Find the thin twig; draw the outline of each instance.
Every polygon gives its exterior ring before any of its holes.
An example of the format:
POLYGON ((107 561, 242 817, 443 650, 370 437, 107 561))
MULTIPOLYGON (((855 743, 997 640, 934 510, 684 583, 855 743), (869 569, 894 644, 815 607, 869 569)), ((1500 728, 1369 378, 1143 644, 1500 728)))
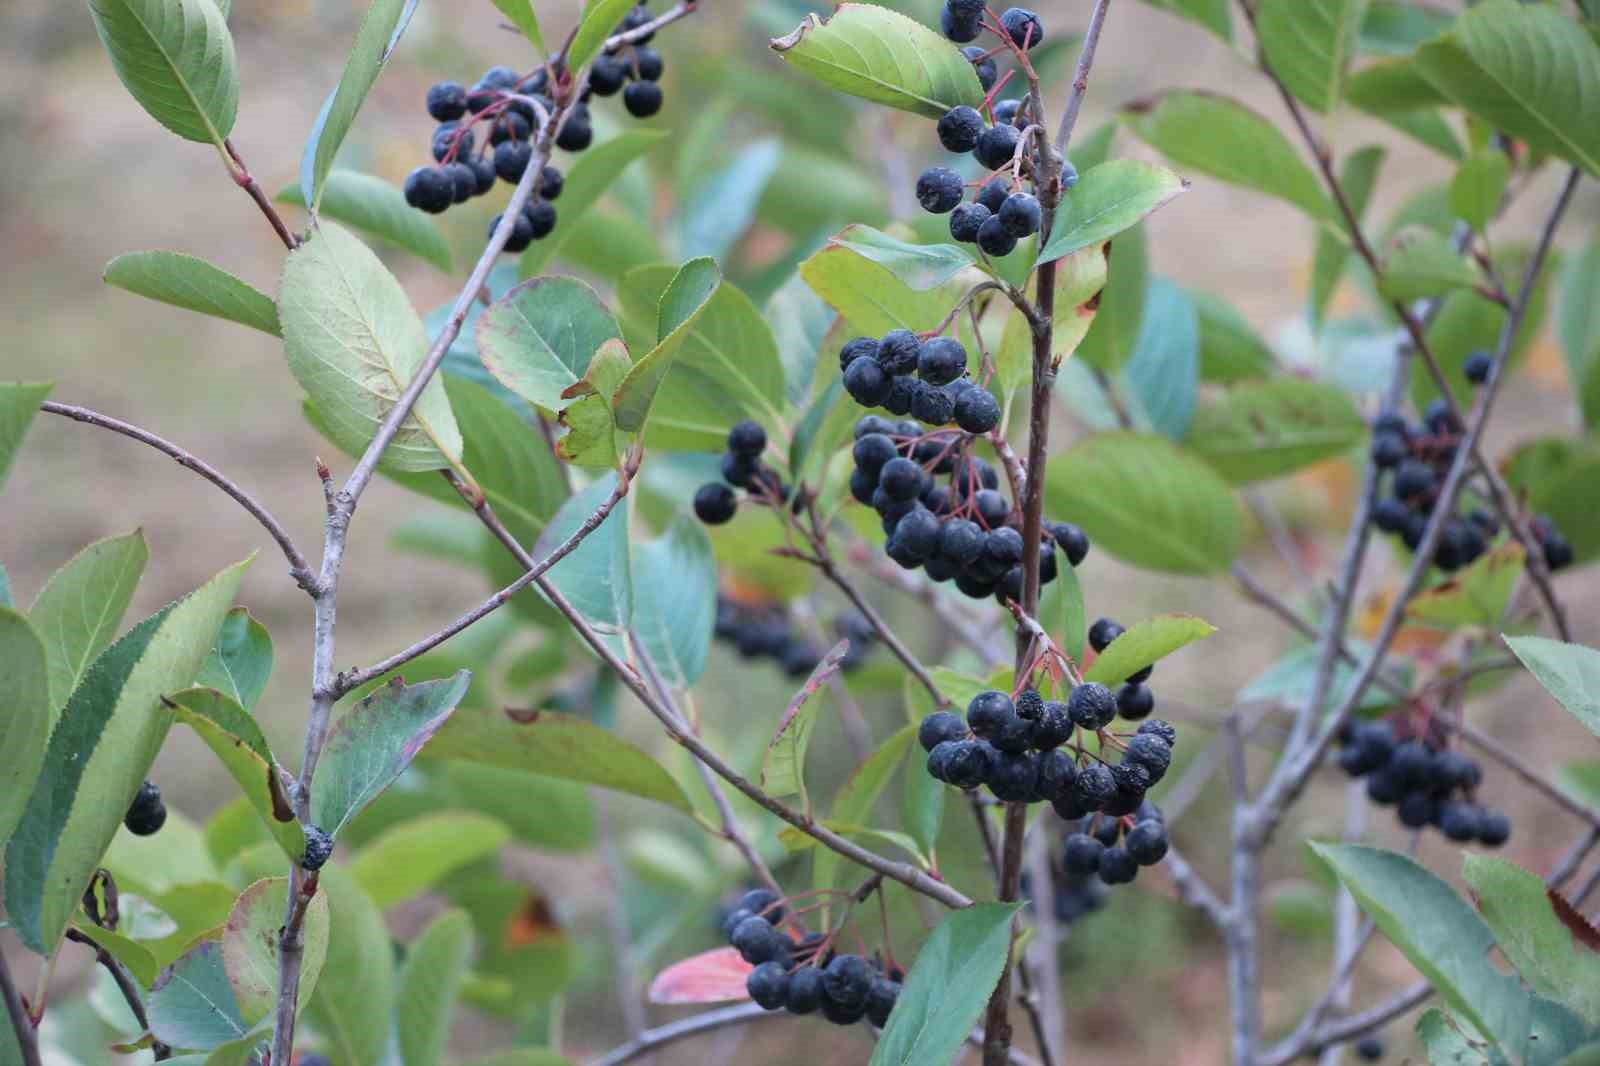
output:
POLYGON ((301 242, 289 229, 281 216, 249 171, 244 161, 229 139, 224 139, 223 146, 232 165, 228 167, 231 179, 249 195, 287 249, 293 252, 301 242))
POLYGON ((703 1012, 640 1033, 632 1039, 591 1062, 588 1066, 621 1066, 659 1048, 695 1035, 773 1017, 783 1017, 781 1013, 767 1011, 754 1003, 747 1002, 703 1012))
POLYGON ((1173 881, 1180 900, 1201 910, 1219 930, 1226 930, 1233 919, 1229 909, 1186 860, 1177 849, 1169 844, 1163 865, 1173 881))
POLYGON ((1089 18, 1073 81, 1056 136, 1054 148, 1058 154, 1065 156, 1087 91, 1089 78, 1110 0, 1097 0, 1089 18))
MULTIPOLYGON (((112 978, 141 1031, 149 1032, 150 1024, 139 986, 126 968, 112 955, 88 936, 74 928, 69 928, 65 935, 67 940, 84 945, 94 952, 98 962, 112 978)), ((152 1045, 155 1061, 163 1061, 172 1057, 172 1048, 156 1039, 152 1045)))
POLYGON ((281 549, 290 566, 290 574, 300 587, 315 594, 317 583, 308 563, 285 528, 266 508, 247 492, 212 466, 175 444, 142 428, 84 407, 47 401, 40 404, 40 410, 120 434, 145 444, 159 451, 220 489, 239 504, 262 525, 281 549))
POLYGON ((0 995, 4 999, 7 1012, 22 1055, 22 1066, 41 1066, 41 1057, 37 1030, 16 987, 5 954, 0 951, 0 995))

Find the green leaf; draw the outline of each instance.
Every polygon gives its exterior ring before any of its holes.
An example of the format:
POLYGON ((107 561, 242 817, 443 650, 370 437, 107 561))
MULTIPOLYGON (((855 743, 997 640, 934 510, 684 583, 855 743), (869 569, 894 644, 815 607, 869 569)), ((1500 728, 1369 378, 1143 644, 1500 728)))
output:
POLYGON ((397 677, 354 705, 330 728, 312 790, 311 822, 334 837, 345 824, 388 787, 441 728, 466 693, 471 675, 464 669, 448 680, 430 681, 408 686, 397 677))
POLYGON ((199 671, 237 590, 246 562, 229 567, 190 595, 147 618, 96 658, 69 700, 51 736, 40 773, 22 819, 6 850, 6 910, 23 942, 37 954, 51 955, 150 767, 173 720, 173 712, 162 705, 161 694, 183 687, 199 671))
POLYGON ((715 261, 707 257, 689 261, 682 266, 662 294, 657 305, 656 346, 637 361, 627 374, 613 396, 613 407, 618 427, 630 432, 643 432, 655 397, 685 341, 722 283, 721 273, 715 261))
POLYGON ((161 124, 184 139, 221 145, 231 132, 236 117, 239 88, 234 44, 223 15, 213 0, 90 0, 89 7, 97 32, 122 83, 146 111, 161 124))
POLYGON ((933 857, 943 823, 947 792, 943 783, 916 767, 913 760, 908 771, 902 777, 903 790, 901 823, 921 854, 933 857))
POLYGON ((0 690, 7 694, 4 713, 0 718, 0 842, 8 841, 28 802, 52 728, 54 703, 50 696, 47 648, 24 616, 10 607, 0 607, 0 690))
POLYGON ((563 393, 584 378, 591 358, 604 342, 621 337, 616 321, 591 287, 576 279, 559 276, 535 279, 517 286, 483 313, 477 325, 477 344, 484 364, 503 385, 536 406, 555 412, 565 405, 563 393))
POLYGON ((746 145, 728 165, 710 174, 697 174, 673 218, 678 252, 686 260, 701 256, 723 259, 754 220, 763 192, 780 162, 782 146, 777 138, 762 138, 746 145))
POLYGON ((935 120, 957 105, 978 106, 984 95, 972 66, 952 43, 919 22, 883 7, 844 2, 826 20, 812 13, 791 34, 771 40, 771 47, 784 60, 835 90, 935 120))
POLYGON ((1453 12, 1413 4, 1410 0, 1373 0, 1369 3, 1360 31, 1360 47, 1364 52, 1383 55, 1409 55, 1419 45, 1447 29, 1455 17, 1453 12))
MULTIPOLYGON (((221 952, 226 977, 233 990, 241 1018, 252 1027, 271 1013, 276 1000, 279 979, 278 942, 289 885, 288 877, 257 880, 239 896, 222 931, 221 952)), ((327 956, 329 941, 329 904, 325 894, 318 892, 307 905, 303 927, 303 948, 297 1004, 304 1008, 315 988, 327 956)))
POLYGON ((161 974, 151 991, 146 1004, 152 1035, 175 1049, 209 1051, 245 1036, 249 1029, 243 1019, 225 968, 221 941, 205 939, 187 951, 161 974))
POLYGON ((522 255, 518 267, 519 277, 528 278, 539 276, 579 229, 579 224, 611 185, 633 161, 662 141, 667 135, 665 131, 640 129, 628 131, 586 150, 566 174, 559 206, 560 223, 549 237, 533 243, 522 255))
POLYGON ((1013 918, 1020 904, 980 903, 949 914, 922 945, 871 1058, 870 1066, 919 1066, 952 1061, 959 1052, 998 981, 1009 956, 1013 918))
POLYGON ((1600 427, 1600 371, 1595 370, 1600 364, 1600 302, 1592 298, 1600 279, 1600 243, 1591 242, 1580 253, 1567 259, 1561 273, 1557 329, 1565 357, 1569 379, 1585 424, 1590 429, 1600 427))
POLYGON ((1448 629, 1470 625, 1492 627, 1499 623, 1524 568, 1525 554, 1519 542, 1509 541, 1485 553, 1467 567, 1416 596, 1407 606, 1406 617, 1410 620, 1448 629))
POLYGON ((693 809, 681 787, 651 756, 614 734, 576 716, 548 711, 486 708, 464 708, 447 722, 426 750, 429 758, 460 759, 598 786, 662 803, 687 813, 693 809))
POLYGON ((974 257, 960 246, 952 244, 921 245, 901 241, 869 226, 851 224, 830 239, 830 243, 848 249, 858 255, 882 266, 912 290, 923 291, 939 287, 975 263, 974 257))
POLYGON ((1149 427, 1171 439, 1181 439, 1187 431, 1194 412, 1198 386, 1199 333, 1196 310, 1183 289, 1163 277, 1150 278, 1143 319, 1130 356, 1121 368, 1120 382, 1138 425, 1149 427))
POLYGON ((239 796, 215 811, 206 821, 203 829, 205 846, 213 862, 222 867, 240 853, 259 844, 270 842, 269 834, 248 797, 239 796))
POLYGON ((1455 214, 1469 224, 1474 231, 1482 232, 1496 215, 1510 175, 1510 163, 1504 152, 1493 149, 1485 149, 1470 156, 1459 165, 1450 187, 1450 204, 1455 214))
POLYGON ((804 775, 807 753, 821 703, 812 699, 827 681, 837 674, 848 648, 844 642, 840 642, 820 659, 803 684, 790 700, 764 753, 761 774, 761 786, 771 794, 782 796, 797 794, 801 796, 808 811, 810 806, 804 775))
MULTIPOLYGON (((1052 356, 1057 363, 1072 355, 1090 332, 1098 316, 1108 281, 1108 244, 1082 249, 1057 260, 1054 303, 1055 310, 1052 334, 1052 356)), ((1032 332, 1026 318, 1006 304, 1006 316, 1000 344, 995 354, 996 380, 1006 391, 1020 389, 1032 378, 1032 332)))
POLYGON ((1484 1066, 1503 1066, 1504 1058, 1495 1047, 1485 1045, 1474 1035, 1470 1036, 1445 1012, 1437 1008, 1429 1008, 1419 1018, 1416 1025, 1417 1036, 1426 1049, 1430 1066, 1466 1066, 1473 1063, 1480 1063, 1484 1066))
POLYGON ((632 567, 635 599, 634 628, 665 681, 674 688, 688 689, 699 679, 704 670, 716 614, 717 580, 711 545, 704 528, 691 514, 679 513, 662 536, 635 549, 632 567))
POLYGON ((1600 100, 1591 89, 1600 82, 1600 45, 1574 21, 1550 6, 1521 4, 1514 0, 1486 0, 1462 14, 1448 33, 1420 47, 1415 59, 1425 77, 1454 102, 1496 129, 1527 143, 1532 149, 1562 158, 1594 174, 1600 173, 1600 100))
POLYGON ((1105 551, 1135 566, 1172 573, 1203 574, 1225 572, 1239 550, 1242 534, 1237 508, 1227 484, 1202 460, 1159 437, 1114 431, 1090 437, 1053 460, 1045 478, 1051 513, 1080 524, 1105 551))
MULTIPOLYGON (((908 724, 893 734, 855 768, 835 795, 828 817, 835 822, 850 825, 866 825, 872 822, 874 808, 892 776, 916 745, 917 726, 908 724)), ((815 888, 831 888, 837 880, 841 861, 839 854, 828 849, 818 849, 814 858, 813 873, 815 888)))
POLYGON ((273 667, 273 645, 266 628, 251 615, 247 608, 239 607, 231 610, 222 625, 217 642, 196 678, 196 686, 216 689, 226 695, 246 711, 253 710, 266 686, 273 667))
POLYGON ((763 310, 764 317, 770 322, 777 346, 784 376, 787 400, 793 404, 801 404, 811 396, 818 377, 819 353, 836 318, 832 311, 809 287, 796 271, 773 293, 763 310))
MULTIPOLYGON (((509 530, 524 544, 534 543, 569 495, 564 473, 539 432, 521 413, 482 386, 451 373, 444 380, 446 394, 463 427, 464 439, 463 462, 509 530)), ((427 492, 458 507, 466 506, 452 487, 434 475, 413 475, 404 481, 413 488, 413 479, 423 481, 427 492)))
POLYGON ((343 1066, 380 1066, 390 1041, 395 993, 395 954, 380 912, 345 870, 331 863, 319 872, 319 892, 328 895, 330 927, 337 932, 330 941, 326 961, 308 1013, 325 1037, 330 1057, 343 1066))
POLYGON ((0 488, 3 488, 27 431, 41 404, 53 389, 53 383, 0 382, 0 488))
POLYGON ((812 291, 846 319, 855 332, 877 336, 899 327, 923 332, 936 327, 948 313, 957 296, 953 285, 926 291, 917 291, 900 281, 890 270, 844 246, 831 243, 800 264, 799 272, 812 291))
POLYGON ((1367 424, 1345 390, 1333 385, 1293 378, 1243 383, 1230 388, 1217 402, 1204 405, 1197 411, 1186 442, 1190 449, 1213 466, 1231 484, 1244 484, 1279 477, 1345 453, 1367 437, 1367 424))
POLYGON ((1398 236, 1383 265, 1379 289, 1388 299, 1407 302, 1443 295, 1457 289, 1474 289, 1485 283, 1481 271, 1453 248, 1448 238, 1429 229, 1412 226, 1398 236))
POLYGON ((1204 173, 1224 181, 1274 196, 1300 207, 1316 221, 1334 222, 1338 215, 1317 180, 1282 132, 1261 116, 1229 98, 1198 92, 1170 91, 1154 101, 1128 106, 1123 115, 1128 125, 1138 136, 1179 166, 1204 173))
POLYGON ((1159 615, 1132 625, 1109 645, 1083 674, 1085 680, 1111 686, 1124 682, 1131 676, 1184 646, 1214 634, 1218 630, 1202 619, 1186 615, 1159 615))
POLYGON ((1086 632, 1086 616, 1082 590, 1074 567, 1058 567, 1058 578, 1041 591, 1038 619, 1056 641, 1059 648, 1076 661, 1081 659, 1086 632))
POLYGON ((631 9, 636 0, 587 0, 579 26, 566 54, 567 66, 576 71, 598 54, 605 41, 615 30, 622 17, 631 9))
POLYGON ((1600 737, 1600 651, 1589 648, 1536 636, 1504 637, 1505 642, 1545 689, 1575 717, 1596 735, 1600 737))
POLYGON ((1085 364, 1109 373, 1119 369, 1131 354, 1141 330, 1149 284, 1149 270, 1147 240, 1143 225, 1125 232, 1106 246, 1106 278, 1092 323, 1076 349, 1075 358, 1085 364))
POLYGON ((1367 0, 1261 0, 1256 20, 1259 43, 1273 72, 1295 97, 1322 114, 1335 110, 1340 100, 1344 78, 1357 44, 1367 0))
POLYGON ((553 1050, 542 1048, 520 1048, 495 1053, 472 1061, 468 1066, 574 1066, 571 1061, 553 1050))
POLYGON ((1600 1041, 1582 1046, 1561 1059, 1555 1066, 1600 1066, 1600 1041))
POLYGON ((539 52, 545 52, 546 48, 539 22, 530 0, 493 0, 495 5, 528 39, 539 52))
POLYGON ((1576 942, 1572 932, 1557 916, 1542 879, 1508 860, 1468 853, 1465 857, 1463 875, 1470 887, 1482 917, 1493 932, 1499 949, 1517 971, 1520 978, 1536 993, 1568 1007, 1593 1026, 1600 1026, 1600 953, 1576 942))
POLYGON ((395 824, 361 849, 346 869, 380 910, 386 910, 427 891, 456 870, 492 855, 512 837, 509 828, 498 819, 476 811, 464 810, 427 814, 395 824))
POLYGON ((279 767, 257 723, 230 697, 213 689, 196 687, 173 695, 167 700, 175 709, 177 721, 192 728, 223 763, 267 830, 291 861, 296 862, 305 854, 304 831, 294 815, 285 780, 287 774, 279 767))
POLYGON ((519 841, 546 851, 579 852, 592 845, 595 836, 594 813, 590 790, 579 784, 528 772, 461 761, 444 764, 444 777, 460 802, 474 812, 492 816, 507 826, 519 841))
MULTIPOLYGON (((336 169, 328 172, 322 190, 321 217, 339 222, 415 255, 447 273, 453 268, 449 245, 433 221, 422 211, 410 206, 399 188, 377 177, 352 170, 336 169)), ((275 198, 277 202, 306 207, 302 188, 296 183, 281 190, 275 198)))
MULTIPOLYGON (((677 450, 723 451, 728 430, 736 422, 748 418, 760 421, 773 434, 779 433, 785 421, 785 379, 775 336, 757 307, 740 289, 725 281, 715 288, 700 314, 689 323, 651 410, 646 443, 653 447, 677 450)), ((625 275, 618 295, 627 319, 654 327, 675 274, 671 266, 653 265, 634 269, 625 275)))
POLYGON ((439 1066, 449 1042, 451 1021, 472 954, 473 934, 471 918, 464 910, 450 909, 435 917, 411 946, 399 975, 395 1009, 400 1059, 404 1066, 439 1066))
POLYGON ((107 263, 102 275, 105 282, 147 298, 238 323, 275 336, 280 333, 277 309, 272 299, 242 280, 203 259, 173 251, 148 251, 121 255, 107 263))
POLYGON ((121 962, 142 989, 149 990, 159 977, 160 967, 150 950, 135 940, 85 921, 80 921, 74 926, 80 932, 121 962))
POLYGON ((1199 372, 1201 381, 1227 384, 1267 376, 1274 363, 1273 353, 1250 324, 1235 308, 1219 297, 1190 288, 1189 295, 1195 306, 1199 329, 1199 372))
POLYGON ((302 198, 315 214, 322 198, 324 182, 358 112, 409 22, 418 0, 372 0, 365 14, 338 84, 326 99, 307 140, 301 160, 299 179, 302 198))
POLYGON ((1187 19, 1209 30, 1225 41, 1232 41, 1231 6, 1227 0, 1144 0, 1149 4, 1187 19))
MULTIPOLYGON (((339 226, 324 221, 310 239, 289 254, 284 270, 278 300, 288 366, 308 395, 335 444, 349 452, 361 455, 423 362, 429 346, 420 321, 398 282, 371 250, 339 226)), ((463 441, 440 379, 430 381, 379 462, 383 470, 430 471, 458 464, 463 441)))
POLYGON ((1514 491, 1525 495, 1531 512, 1548 515, 1571 542, 1578 562, 1588 562, 1600 554, 1600 524, 1593 521, 1586 489, 1600 477, 1600 442, 1593 439, 1574 441, 1564 437, 1551 437, 1528 442, 1513 452, 1505 469, 1506 479, 1514 491))
POLYGON ((1308 846, 1325 861, 1381 931, 1430 982, 1448 1006, 1517 1059, 1523 1058, 1533 1021, 1533 1003, 1516 978, 1499 973, 1489 955, 1495 939, 1489 928, 1447 884, 1412 860, 1400 854, 1364 846, 1311 841, 1308 846))
POLYGON ((108 647, 115 636, 148 560, 148 548, 141 529, 126 534, 97 541, 82 550, 52 575, 31 606, 28 618, 44 642, 50 669, 50 727, 94 660, 108 647))
MULTIPOLYGON (((1316 230, 1312 281, 1308 300, 1310 317, 1314 325, 1320 325, 1343 276, 1351 254, 1348 242, 1344 235, 1320 226, 1316 230)), ((1386 150, 1381 146, 1372 145, 1358 150, 1346 157, 1340 169, 1340 181, 1355 217, 1359 220, 1363 217, 1375 185, 1378 172, 1386 156, 1386 150)), ((1202 319, 1202 331, 1206 327, 1202 319)))
MULTIPOLYGON (((580 614, 604 634, 615 636, 631 624, 634 608, 628 532, 628 502, 624 499, 572 552, 548 570, 546 577, 580 614)), ((564 504, 532 551, 535 558, 542 558, 577 531, 611 494, 617 484, 615 473, 598 478, 564 504)))
POLYGON ((1056 217, 1049 240, 1039 254, 1038 263, 1053 261, 1073 252, 1103 243, 1135 225, 1188 189, 1189 183, 1170 170, 1137 160, 1119 159, 1104 163, 1084 173, 1076 186, 1064 194, 1065 204, 1056 217))
POLYGON ((611 399, 632 365, 625 343, 618 339, 604 341, 592 358, 581 381, 568 389, 563 395, 575 398, 559 412, 559 423, 569 431, 559 439, 556 451, 562 460, 584 467, 617 467, 631 437, 617 428, 611 399))

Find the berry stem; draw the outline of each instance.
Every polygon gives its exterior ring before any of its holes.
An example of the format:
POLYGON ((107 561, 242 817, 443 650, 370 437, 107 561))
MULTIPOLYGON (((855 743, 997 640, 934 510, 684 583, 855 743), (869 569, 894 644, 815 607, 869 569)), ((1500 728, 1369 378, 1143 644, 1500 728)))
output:
POLYGON ((0 952, 0 989, 22 1056, 22 1066, 41 1066, 41 1057, 37 1030, 30 1016, 14 981, 6 958, 0 952))
POLYGON ((226 152, 229 172, 235 183, 247 193, 260 210, 285 246, 290 252, 299 246, 300 241, 288 228, 281 216, 249 171, 242 158, 234 147, 230 139, 224 139, 223 146, 226 152))

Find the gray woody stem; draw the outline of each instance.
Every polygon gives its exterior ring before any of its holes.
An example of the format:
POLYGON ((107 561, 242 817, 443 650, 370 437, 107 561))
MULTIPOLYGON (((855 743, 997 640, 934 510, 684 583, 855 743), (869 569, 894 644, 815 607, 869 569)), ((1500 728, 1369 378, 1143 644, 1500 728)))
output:
POLYGON ((0 952, 0 993, 3 997, 11 1025, 21 1052, 23 1066, 42 1066, 37 1030, 25 1007, 10 970, 9 965, 2 952, 0 952))

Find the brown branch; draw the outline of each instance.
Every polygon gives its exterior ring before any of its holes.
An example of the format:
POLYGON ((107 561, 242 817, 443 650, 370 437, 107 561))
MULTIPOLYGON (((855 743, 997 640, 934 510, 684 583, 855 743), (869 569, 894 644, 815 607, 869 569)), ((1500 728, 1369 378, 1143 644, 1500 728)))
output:
POLYGON ((217 487, 238 503, 263 526, 279 546, 290 565, 290 574, 301 588, 315 595, 319 586, 305 558, 281 523, 256 499, 219 471, 183 448, 142 428, 79 406, 46 401, 40 404, 40 410, 123 435, 156 449, 217 487))
POLYGON ((0 951, 0 994, 3 998, 22 1056, 22 1066, 42 1066, 37 1030, 17 989, 4 953, 0 951))
MULTIPOLYGON (((137 1023, 143 1032, 150 1032, 150 1023, 139 987, 127 969, 112 955, 88 936, 75 928, 69 928, 65 934, 67 940, 84 945, 94 952, 98 963, 105 968, 114 981, 137 1023)), ((162 1061, 172 1057, 172 1048, 156 1039, 152 1045, 155 1061, 162 1061)))
POLYGON ((249 171, 244 161, 229 139, 224 139, 223 146, 231 163, 228 167, 229 173, 234 182, 249 195, 287 249, 293 252, 301 242, 289 229, 281 216, 249 171))

